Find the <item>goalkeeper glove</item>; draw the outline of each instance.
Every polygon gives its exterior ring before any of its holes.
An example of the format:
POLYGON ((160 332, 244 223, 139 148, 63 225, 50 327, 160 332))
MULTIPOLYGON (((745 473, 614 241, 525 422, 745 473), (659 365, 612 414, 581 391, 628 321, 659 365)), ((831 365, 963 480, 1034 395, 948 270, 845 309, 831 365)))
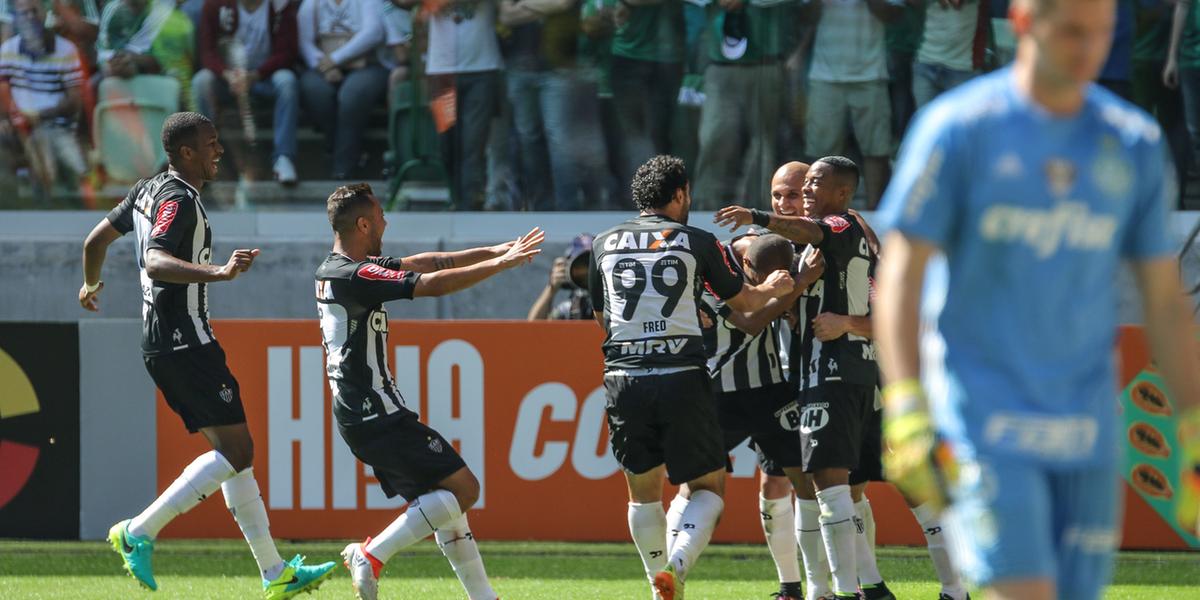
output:
POLYGON ((950 504, 949 488, 958 478, 958 466, 948 444, 934 430, 919 382, 915 380, 906 380, 888 385, 884 391, 884 439, 890 451, 884 455, 884 465, 887 479, 892 482, 911 500, 920 504, 928 503, 939 512, 950 504))
POLYGON ((1180 526, 1193 535, 1200 537, 1200 488, 1200 407, 1189 407, 1182 412, 1178 428, 1178 438, 1182 449, 1180 487, 1180 492, 1176 497, 1176 519, 1180 526))

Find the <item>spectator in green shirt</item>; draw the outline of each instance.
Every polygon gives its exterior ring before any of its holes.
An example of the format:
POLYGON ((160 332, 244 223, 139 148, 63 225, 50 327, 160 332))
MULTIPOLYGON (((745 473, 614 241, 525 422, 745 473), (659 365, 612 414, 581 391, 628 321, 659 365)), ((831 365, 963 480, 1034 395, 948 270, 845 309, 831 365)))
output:
POLYGON ((1180 177, 1179 188, 1182 193, 1186 179, 1184 175, 1188 161, 1188 139, 1180 90, 1166 87, 1162 76, 1168 51, 1174 4, 1173 0, 1136 0, 1134 7, 1134 40, 1132 60, 1132 88, 1134 101, 1157 119, 1165 135, 1180 177))
POLYGON ((1165 86, 1171 89, 1180 88, 1182 95, 1184 114, 1189 140, 1188 147, 1189 153, 1187 162, 1176 166, 1187 174, 1189 179, 1196 172, 1197 158, 1200 154, 1200 11, 1193 0, 1178 0, 1173 14, 1169 46, 1162 77, 1165 86))
POLYGON ((705 100, 701 110, 700 145, 694 201, 697 210, 713 210, 731 204, 768 207, 768 185, 779 159, 778 150, 784 98, 783 47, 784 9, 791 0, 719 0, 708 6, 707 57, 703 86, 705 100))
POLYGON ((98 63, 103 77, 115 76, 122 78, 130 78, 140 74, 158 74, 161 70, 161 66, 151 52, 152 46, 161 29, 175 10, 174 0, 110 0, 103 10, 97 46, 98 63))
POLYGON ((614 15, 617 28, 612 45, 611 83, 620 126, 624 135, 624 156, 626 163, 623 167, 621 180, 629 182, 637 168, 652 156, 669 153, 671 123, 683 74, 684 46, 684 24, 681 0, 619 0, 614 15))

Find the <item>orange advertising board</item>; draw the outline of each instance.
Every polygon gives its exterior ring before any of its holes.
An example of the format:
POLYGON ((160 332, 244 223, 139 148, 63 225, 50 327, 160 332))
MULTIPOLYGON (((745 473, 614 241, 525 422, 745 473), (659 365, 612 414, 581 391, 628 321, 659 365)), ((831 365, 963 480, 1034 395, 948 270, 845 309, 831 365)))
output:
MULTIPOLYGON (((455 445, 482 483, 481 505, 469 514, 473 530, 483 539, 519 540, 628 541, 625 486, 618 466, 608 450, 600 351, 601 331, 591 322, 396 321, 391 322, 389 355, 398 386, 410 407, 455 445)), ((379 531, 403 509, 402 499, 386 499, 368 470, 349 453, 333 422, 319 329, 314 321, 220 321, 213 325, 239 383, 255 448, 254 470, 270 515, 272 533, 281 539, 361 538, 379 531)), ((762 542, 754 452, 743 446, 732 452, 734 471, 729 481, 725 512, 714 539, 721 542, 762 542)), ((166 488, 189 462, 208 448, 201 436, 189 436, 174 413, 161 400, 157 404, 158 490, 166 488)), ((873 484, 868 492, 876 515, 878 541, 883 544, 924 544, 921 530, 891 486, 873 484)), ((164 534, 175 537, 240 537, 240 533, 221 500, 214 498, 174 521, 164 534)), ((1125 539, 1138 547, 1186 547, 1168 529, 1144 521, 1159 518, 1132 497, 1125 539)))

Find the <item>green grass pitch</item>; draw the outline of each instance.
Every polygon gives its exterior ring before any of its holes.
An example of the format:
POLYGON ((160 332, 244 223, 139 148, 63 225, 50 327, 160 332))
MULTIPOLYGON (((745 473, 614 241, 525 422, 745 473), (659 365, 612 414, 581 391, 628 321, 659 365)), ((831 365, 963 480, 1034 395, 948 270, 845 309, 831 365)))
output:
MULTIPOLYGON (((173 599, 202 600, 257 598, 261 589, 254 562, 243 542, 231 540, 163 540, 155 551, 155 567, 160 590, 152 594, 142 590, 121 570, 118 556, 103 542, 44 542, 0 540, 0 600, 173 599)), ((494 586, 505 600, 577 598, 647 600, 650 595, 633 544, 516 543, 483 541, 479 544, 494 586)), ((765 600, 777 589, 774 568, 765 546, 715 545, 706 550, 685 589, 689 600, 765 600)), ((1200 599, 1200 570, 1195 553, 1121 553, 1107 599, 1200 599)), ((380 598, 433 600, 466 598, 447 563, 432 543, 426 541, 395 556, 386 567, 380 589, 380 598)), ((899 600, 937 599, 937 580, 923 548, 888 548, 879 549, 880 568, 899 600)), ((344 542, 279 542, 286 559, 296 552, 307 556, 310 563, 337 559, 344 542)), ((313 595, 300 598, 353 599, 347 571, 339 565, 337 575, 313 595)))

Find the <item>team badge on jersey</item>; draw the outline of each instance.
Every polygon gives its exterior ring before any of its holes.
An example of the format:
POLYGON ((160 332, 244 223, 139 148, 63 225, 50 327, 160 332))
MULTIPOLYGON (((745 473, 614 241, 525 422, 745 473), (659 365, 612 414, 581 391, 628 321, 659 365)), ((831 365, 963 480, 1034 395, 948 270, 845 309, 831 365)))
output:
POLYGON ((430 436, 428 446, 430 450, 436 453, 443 453, 443 445, 440 439, 431 437, 430 436))
POLYGON ((233 390, 222 384, 222 388, 219 392, 219 396, 222 401, 228 404, 232 402, 233 398, 233 390))
POLYGON ((150 237, 157 237, 166 233, 178 212, 179 203, 176 201, 163 202, 156 215, 155 224, 151 232, 150 237))
POLYGON ((1064 159, 1053 158, 1048 160, 1045 166, 1045 173, 1050 188, 1054 195, 1060 197, 1065 195, 1073 187, 1076 177, 1076 170, 1073 164, 1064 159))

